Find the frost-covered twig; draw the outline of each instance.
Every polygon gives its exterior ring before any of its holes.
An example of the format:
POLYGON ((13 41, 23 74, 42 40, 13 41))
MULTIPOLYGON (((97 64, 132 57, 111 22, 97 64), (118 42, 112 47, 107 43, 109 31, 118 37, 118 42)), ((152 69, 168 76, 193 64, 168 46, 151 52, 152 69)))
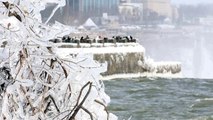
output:
POLYGON ((68 114, 67 118, 68 117, 71 115, 72 116, 68 119, 70 120, 74 120, 75 117, 82 106, 89 94, 91 90, 92 84, 91 82, 87 82, 81 89, 80 92, 79 97, 78 95, 77 101, 75 105, 73 110, 70 110, 72 111, 68 114), (89 88, 86 94, 81 102, 80 101, 80 99, 82 95, 83 90, 87 87, 87 86, 89 86, 89 88), (73 114, 70 113, 74 112, 73 113, 73 114), (80 104, 78 103, 80 102, 80 104))
POLYGON ((66 5, 66 1, 64 0, 58 0, 59 2, 58 3, 55 7, 50 15, 46 21, 45 23, 46 25, 53 16, 57 10, 61 7, 62 7, 66 5))
POLYGON ((107 115, 107 120, 109 120, 109 113, 106 106, 101 102, 97 100, 95 100, 95 102, 103 106, 105 111, 106 111, 107 115))
POLYGON ((87 113, 88 113, 91 119, 92 120, 93 120, 93 116, 91 112, 84 107, 82 105, 81 108, 82 109, 87 113))
MULTIPOLYGON (((50 94, 46 99, 46 100, 51 99, 56 109, 59 114, 60 112, 60 111, 54 99, 50 94)), ((48 103, 44 111, 44 113, 48 113, 47 112, 50 106, 51 102, 51 101, 49 102, 48 103)))

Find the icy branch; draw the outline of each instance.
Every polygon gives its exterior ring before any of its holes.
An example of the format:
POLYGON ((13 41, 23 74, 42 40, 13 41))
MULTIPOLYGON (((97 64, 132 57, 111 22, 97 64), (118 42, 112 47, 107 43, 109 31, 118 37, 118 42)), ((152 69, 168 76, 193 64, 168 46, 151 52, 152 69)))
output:
POLYGON ((0 35, 0 42, 1 46, 0 50, 1 54, 0 59, 0 83, 2 99, 1 115, 0 119, 9 120, 15 119, 30 120, 32 119, 37 120, 44 120, 61 119, 65 118, 70 119, 84 119, 91 120, 96 119, 100 120, 109 119, 115 120, 118 118, 107 112, 105 105, 109 103, 109 97, 105 94, 103 85, 99 81, 100 72, 95 70, 101 66, 93 63, 93 58, 88 57, 79 62, 79 55, 75 58, 66 58, 66 60, 57 54, 57 49, 48 42, 48 40, 57 36, 69 33, 72 31, 68 27, 59 23, 54 24, 53 26, 47 25, 48 22, 54 14, 57 9, 65 5, 65 0, 1 0, 0 5, 0 29, 1 34, 0 35), (57 5, 46 22, 46 24, 41 23, 41 18, 40 11, 44 9, 47 4, 54 3, 57 5), (90 63, 92 67, 87 67, 88 63, 90 63), (100 100, 98 102, 94 100, 100 100), (104 104, 100 103, 107 102, 104 104))

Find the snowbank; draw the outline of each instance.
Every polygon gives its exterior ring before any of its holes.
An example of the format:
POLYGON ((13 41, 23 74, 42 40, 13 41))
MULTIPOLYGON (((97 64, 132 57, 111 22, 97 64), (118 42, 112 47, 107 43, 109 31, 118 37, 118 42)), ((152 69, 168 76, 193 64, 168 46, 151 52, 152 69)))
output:
MULTIPOLYGON (((56 52, 57 52, 57 54, 64 56, 72 54, 77 54, 81 53, 88 54, 92 53, 93 54, 98 54, 115 53, 145 53, 145 49, 140 44, 136 43, 130 43, 118 44, 118 42, 116 48, 113 43, 113 45, 109 43, 107 43, 109 44, 105 43, 103 48, 103 44, 97 43, 96 43, 97 44, 91 47, 90 44, 84 44, 80 46, 84 46, 81 48, 58 48, 56 52)), ((55 46, 60 46, 65 44, 58 44, 55 46)), ((66 45, 73 44, 71 43, 66 43, 66 45)))

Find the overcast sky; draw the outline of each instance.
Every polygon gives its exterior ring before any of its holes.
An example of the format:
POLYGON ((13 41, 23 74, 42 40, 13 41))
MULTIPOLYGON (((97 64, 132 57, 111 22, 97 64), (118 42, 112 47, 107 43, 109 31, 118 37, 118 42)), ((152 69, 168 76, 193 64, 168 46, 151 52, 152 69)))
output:
POLYGON ((206 4, 209 3, 213 3, 213 0, 170 0, 173 2, 171 3, 180 4, 193 4, 206 3, 206 4))

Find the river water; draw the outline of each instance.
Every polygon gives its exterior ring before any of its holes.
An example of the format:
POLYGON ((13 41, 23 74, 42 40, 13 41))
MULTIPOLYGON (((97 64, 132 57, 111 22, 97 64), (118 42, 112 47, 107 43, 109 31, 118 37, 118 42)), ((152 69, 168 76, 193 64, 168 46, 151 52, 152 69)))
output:
POLYGON ((105 81, 106 92, 111 98, 111 102, 109 106, 109 111, 115 114, 119 117, 119 120, 127 119, 131 117, 131 120, 155 120, 161 119, 165 120, 169 119, 169 120, 173 119, 182 120, 188 119, 197 120, 213 120, 213 80, 199 79, 176 79, 154 78, 151 79, 147 78, 135 78, 133 79, 118 79, 107 81, 105 81))

